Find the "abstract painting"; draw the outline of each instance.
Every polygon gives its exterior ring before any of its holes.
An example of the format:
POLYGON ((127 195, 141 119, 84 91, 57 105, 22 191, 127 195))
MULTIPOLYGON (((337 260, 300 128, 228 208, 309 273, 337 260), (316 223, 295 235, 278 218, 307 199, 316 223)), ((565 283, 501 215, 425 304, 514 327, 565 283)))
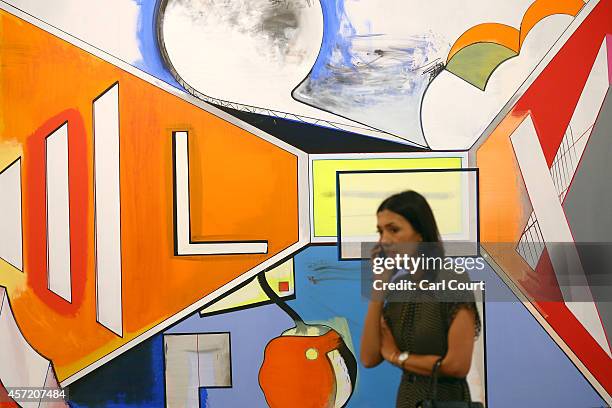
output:
POLYGON ((359 358, 367 300, 362 295, 360 242, 376 240, 376 207, 386 195, 408 189, 420 190, 432 204, 444 241, 468 241, 477 251, 454 256, 484 258, 485 269, 468 271, 471 279, 485 282, 488 288, 476 303, 483 322, 467 378, 473 399, 493 407, 536 406, 602 406, 611 404, 612 257, 598 254, 599 272, 590 275, 587 260, 595 247, 612 241, 609 211, 612 201, 611 167, 612 0, 399 1, 347 0, 55 0, 2 0, 0 8, 0 407, 393 407, 401 372, 388 362, 367 370, 359 358), (21 388, 44 389, 58 398, 22 401, 13 391, 21 388), (563 282, 566 263, 582 271, 568 288, 563 282))

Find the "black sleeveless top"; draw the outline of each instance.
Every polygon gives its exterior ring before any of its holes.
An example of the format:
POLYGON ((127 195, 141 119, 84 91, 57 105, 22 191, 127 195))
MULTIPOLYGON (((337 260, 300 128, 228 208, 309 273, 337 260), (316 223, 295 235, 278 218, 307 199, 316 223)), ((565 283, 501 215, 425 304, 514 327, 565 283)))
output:
MULTIPOLYGON (((473 311, 476 319, 476 327, 475 338, 479 335, 481 327, 480 317, 474 299, 473 294, 461 297, 460 301, 455 302, 445 301, 435 301, 433 296, 426 291, 418 290, 411 294, 412 301, 387 301, 383 310, 383 314, 389 326, 398 347, 402 351, 408 351, 415 354, 435 355, 444 356, 447 350, 447 340, 448 330, 455 315, 462 308, 467 308, 473 311)), ((430 382, 431 376, 416 375, 404 370, 397 395, 396 408, 414 408, 419 401, 431 398, 430 391, 430 382)), ((470 392, 466 379, 438 376, 437 399, 442 400, 471 401, 470 392)))

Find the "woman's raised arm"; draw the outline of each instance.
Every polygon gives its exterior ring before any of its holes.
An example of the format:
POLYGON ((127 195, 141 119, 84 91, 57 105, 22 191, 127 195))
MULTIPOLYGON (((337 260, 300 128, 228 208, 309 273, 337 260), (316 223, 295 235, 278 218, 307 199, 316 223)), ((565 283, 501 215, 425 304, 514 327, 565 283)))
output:
POLYGON ((360 359, 363 365, 367 368, 376 366, 382 362, 383 358, 380 351, 381 349, 381 334, 380 323, 383 307, 383 301, 372 299, 369 303, 364 325, 361 341, 360 355, 360 359))

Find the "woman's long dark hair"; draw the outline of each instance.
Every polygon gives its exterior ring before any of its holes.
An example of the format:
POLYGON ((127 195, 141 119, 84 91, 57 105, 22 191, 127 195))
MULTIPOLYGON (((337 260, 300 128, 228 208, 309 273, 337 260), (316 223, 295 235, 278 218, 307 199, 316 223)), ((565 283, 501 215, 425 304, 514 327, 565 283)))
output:
POLYGON ((444 256, 444 251, 436 221, 432 209, 424 196, 412 190, 407 190, 387 197, 378 207, 377 213, 385 210, 389 210, 402 216, 412 225, 413 229, 421 235, 424 244, 421 248, 430 256, 444 256))
MULTIPOLYGON (((377 213, 384 210, 388 210, 403 216, 412 226, 415 231, 421 234, 423 241, 420 246, 421 252, 427 256, 433 256, 444 257, 444 249, 433 212, 426 199, 420 194, 411 190, 407 190, 400 193, 395 194, 385 199, 378 207, 377 213)), ((475 338, 481 333, 481 322, 477 307, 473 298, 466 302, 465 298, 461 299, 451 300, 453 295, 449 296, 446 291, 435 291, 436 296, 445 300, 449 306, 446 314, 447 324, 450 325, 450 323, 460 307, 467 305, 475 313, 475 338)), ((436 270, 432 281, 438 280, 440 269, 436 270)))

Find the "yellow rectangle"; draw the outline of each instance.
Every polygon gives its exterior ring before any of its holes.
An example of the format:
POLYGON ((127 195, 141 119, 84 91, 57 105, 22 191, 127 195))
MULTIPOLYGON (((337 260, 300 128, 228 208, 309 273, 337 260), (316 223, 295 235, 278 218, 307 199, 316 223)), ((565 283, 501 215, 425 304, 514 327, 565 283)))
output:
POLYGON ((420 157, 416 158, 377 158, 355 159, 324 159, 314 160, 312 164, 313 180, 313 203, 314 237, 331 237, 336 236, 337 225, 336 210, 336 171, 349 170, 391 170, 414 169, 457 168, 462 168, 462 157, 420 157))

